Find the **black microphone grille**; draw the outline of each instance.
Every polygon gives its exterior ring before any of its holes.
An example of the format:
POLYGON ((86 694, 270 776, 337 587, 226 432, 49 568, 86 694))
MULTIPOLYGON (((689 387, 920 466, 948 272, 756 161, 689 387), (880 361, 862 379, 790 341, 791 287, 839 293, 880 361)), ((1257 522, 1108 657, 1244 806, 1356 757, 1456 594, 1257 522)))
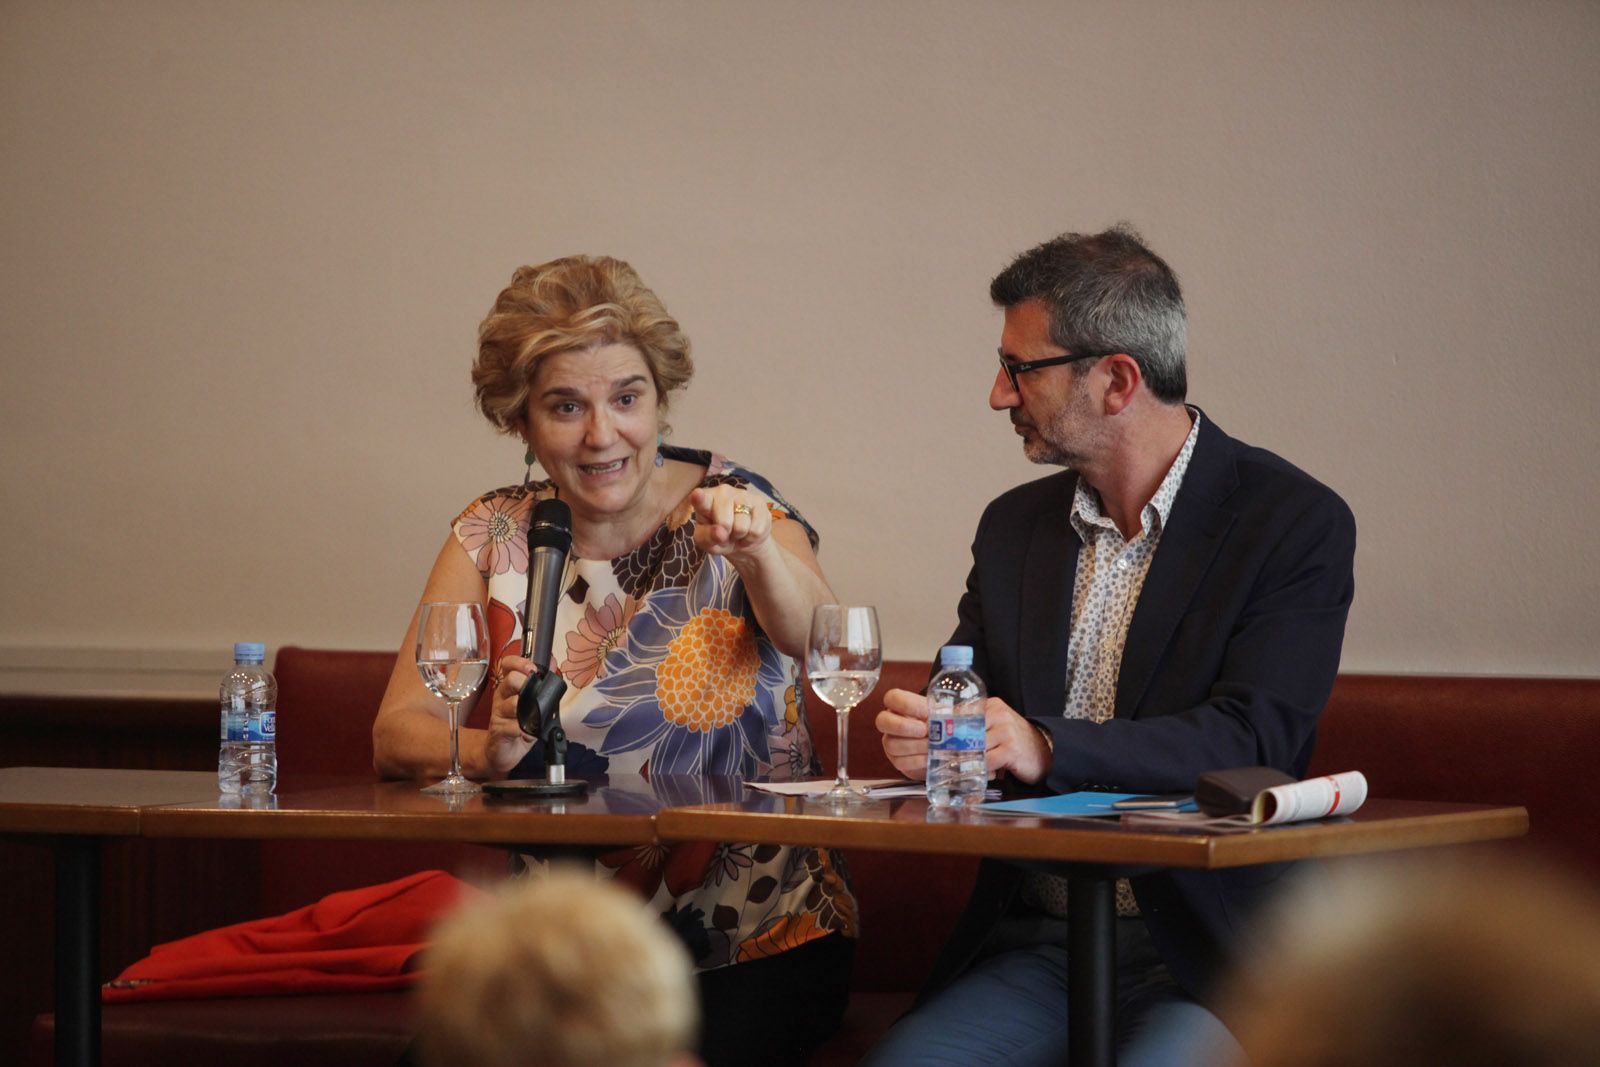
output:
POLYGON ((540 501, 534 506, 529 527, 528 540, 530 549, 540 547, 558 548, 564 552, 570 548, 571 538, 571 511, 569 505, 560 499, 551 498, 540 501))

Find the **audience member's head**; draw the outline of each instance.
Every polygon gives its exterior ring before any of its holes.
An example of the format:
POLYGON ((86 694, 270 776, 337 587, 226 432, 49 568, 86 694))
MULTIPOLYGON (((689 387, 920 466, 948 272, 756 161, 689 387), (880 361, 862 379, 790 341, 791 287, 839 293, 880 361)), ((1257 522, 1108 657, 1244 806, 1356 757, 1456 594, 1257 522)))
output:
POLYGON ((556 870, 546 878, 513 879, 500 889, 473 899, 442 923, 426 956, 419 995, 422 1017, 419 1051, 427 1067, 661 1067, 692 1064, 699 1013, 688 953, 661 921, 625 890, 580 872, 556 870))
POLYGON ((1256 965, 1232 990, 1227 1015, 1253 1067, 1376 1067, 1432 1065, 1455 1067, 1576 1067, 1600 1063, 1600 902, 1593 890, 1558 873, 1489 855, 1472 864, 1422 855, 1403 863, 1339 865, 1287 896, 1269 919, 1256 965))

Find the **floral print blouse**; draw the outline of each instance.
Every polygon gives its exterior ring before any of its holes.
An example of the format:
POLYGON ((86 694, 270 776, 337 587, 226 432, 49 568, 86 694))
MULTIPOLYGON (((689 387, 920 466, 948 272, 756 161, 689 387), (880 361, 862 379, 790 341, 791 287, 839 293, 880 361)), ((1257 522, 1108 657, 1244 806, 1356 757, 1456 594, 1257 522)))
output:
MULTIPOLYGON (((567 683, 560 718, 568 739, 567 765, 570 775, 644 775, 655 790, 683 790, 688 776, 762 776, 789 780, 819 773, 795 662, 780 653, 759 626, 736 571, 725 558, 704 553, 695 546, 693 510, 686 498, 642 546, 611 561, 570 558, 563 579, 551 656, 567 683)), ((857 916, 841 858, 830 850, 737 843, 638 846, 600 856, 596 869, 636 887, 680 934, 702 971, 772 955, 833 932, 855 937, 857 916)), ((452 529, 488 583, 488 616, 493 659, 519 650, 526 612, 528 519, 535 501, 555 495, 552 482, 536 481, 484 494, 462 512, 452 529)), ((732 484, 764 498, 772 516, 800 521, 815 547, 817 534, 762 476, 709 452, 663 446, 663 455, 706 467, 702 487, 732 484)), ((512 773, 515 777, 543 777, 545 755, 540 741, 512 773)))

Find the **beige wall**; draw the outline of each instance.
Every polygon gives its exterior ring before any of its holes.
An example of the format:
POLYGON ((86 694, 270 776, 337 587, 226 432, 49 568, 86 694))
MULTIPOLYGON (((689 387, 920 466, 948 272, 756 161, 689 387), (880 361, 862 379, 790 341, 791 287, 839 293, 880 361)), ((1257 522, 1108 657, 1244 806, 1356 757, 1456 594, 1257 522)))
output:
POLYGON ((1590 324, 1600 287, 1600 5, 1590 2, 733 3, 9 2, 0 5, 0 444, 4 457, 0 680, 83 688, 94 665, 204 690, 236 638, 358 648, 396 645, 450 517, 477 492, 520 477, 519 451, 475 417, 466 376, 476 323, 515 265, 582 250, 630 258, 695 338, 700 373, 675 410, 676 442, 720 448, 767 473, 824 533, 823 562, 841 596, 879 604, 891 656, 927 656, 948 632, 980 506, 1002 488, 1035 476, 1002 418, 985 407, 999 325, 985 283, 1012 254, 1053 233, 1131 219, 1180 272, 1190 301, 1192 398, 1231 433, 1277 450, 1343 492, 1359 519, 1358 594, 1345 651, 1346 669, 1597 674, 1597 358, 1590 324))

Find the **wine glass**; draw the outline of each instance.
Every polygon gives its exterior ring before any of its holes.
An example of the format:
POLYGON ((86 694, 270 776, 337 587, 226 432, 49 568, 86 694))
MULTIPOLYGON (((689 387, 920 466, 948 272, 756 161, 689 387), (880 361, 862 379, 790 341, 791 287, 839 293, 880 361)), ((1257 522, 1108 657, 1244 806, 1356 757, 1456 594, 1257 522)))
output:
POLYGON ((838 767, 834 786, 822 795, 831 800, 854 800, 863 797, 863 791, 850 785, 847 768, 848 714, 876 685, 883 664, 877 614, 872 606, 818 605, 813 611, 807 653, 807 674, 812 687, 821 699, 837 710, 838 767))
POLYGON ((429 690, 447 702, 449 711, 451 769, 444 779, 423 789, 424 793, 449 796, 476 793, 482 788, 461 774, 459 747, 461 706, 480 686, 488 671, 488 633, 482 604, 470 602, 429 602, 423 604, 417 627, 416 663, 423 682, 429 690))

